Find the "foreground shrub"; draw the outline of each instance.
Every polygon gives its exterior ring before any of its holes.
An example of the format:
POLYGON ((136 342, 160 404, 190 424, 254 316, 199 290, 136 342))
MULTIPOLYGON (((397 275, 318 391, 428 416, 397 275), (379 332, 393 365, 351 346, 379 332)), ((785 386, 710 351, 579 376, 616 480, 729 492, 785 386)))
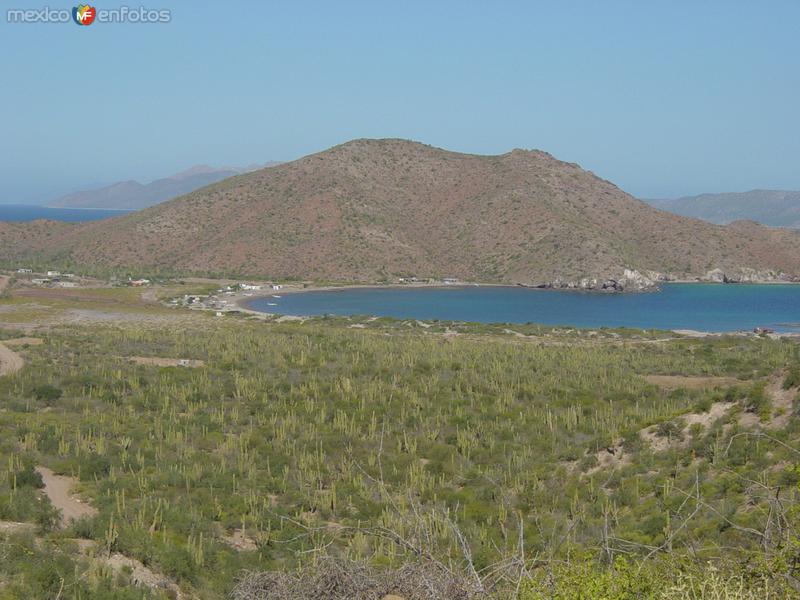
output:
POLYGON ((800 365, 796 365, 789 369, 783 383, 783 389, 787 390, 793 387, 800 387, 800 365))
POLYGON ((791 589, 778 582, 783 580, 772 578, 763 573, 744 572, 738 567, 722 568, 712 565, 683 564, 679 561, 631 562, 618 558, 610 569, 600 566, 591 560, 567 565, 561 565, 554 569, 537 573, 522 584, 518 600, 638 600, 642 599, 663 600, 775 600, 793 597, 791 589))

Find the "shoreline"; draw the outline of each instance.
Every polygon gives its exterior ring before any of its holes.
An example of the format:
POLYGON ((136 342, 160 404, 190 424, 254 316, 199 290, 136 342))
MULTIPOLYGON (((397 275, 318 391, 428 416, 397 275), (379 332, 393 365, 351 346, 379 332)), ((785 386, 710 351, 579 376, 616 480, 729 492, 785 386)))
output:
POLYGON ((39 208, 46 208, 58 210, 100 210, 104 211, 127 212, 135 212, 143 209, 110 208, 102 207, 65 207, 42 205, 30 205, 39 208))
MULTIPOLYGON (((312 292, 344 291, 359 289, 460 289, 480 287, 524 289, 547 292, 571 292, 602 295, 613 294, 634 294, 660 292, 660 286, 677 284, 684 285, 744 286, 755 285, 800 285, 800 281, 772 281, 735 283, 727 282, 688 280, 679 280, 662 281, 657 285, 647 289, 618 292, 592 289, 543 287, 521 284, 461 282, 452 284, 419 282, 409 283, 365 283, 336 285, 294 284, 290 283, 284 284, 282 290, 275 290, 271 292, 259 291, 249 294, 236 293, 233 297, 232 302, 238 308, 250 309, 246 304, 255 300, 288 294, 294 294, 312 292)), ((260 311, 253 311, 264 314, 260 311)))
MULTIPOLYGON (((452 284, 418 282, 414 283, 401 283, 379 284, 373 283, 334 285, 284 284, 284 289, 267 292, 257 292, 246 294, 238 292, 228 300, 234 309, 247 314, 263 318, 276 317, 286 320, 303 320, 318 317, 322 315, 293 315, 276 312, 272 313, 252 308, 251 304, 258 300, 271 298, 277 296, 315 292, 345 291, 363 289, 464 289, 481 287, 523 289, 546 292, 567 292, 591 294, 623 294, 627 292, 607 292, 570 288, 542 288, 522 285, 489 283, 471 283, 467 282, 452 284)), ((713 336, 735 335, 742 336, 756 336, 760 335, 748 329, 729 331, 697 330, 686 328, 663 329, 688 338, 701 338, 713 336)), ((800 285, 800 282, 787 282, 731 283, 690 280, 676 280, 660 283, 666 285, 674 284, 687 285, 730 285, 737 286, 760 285, 800 285)), ((766 335, 775 338, 800 338, 800 331, 775 331, 766 335)), ((653 289, 626 293, 640 293, 661 292, 660 285, 653 289)), ((502 325, 507 323, 497 322, 486 325, 502 325)), ((651 328, 632 327, 632 329, 646 330, 651 328)), ((570 326, 581 330, 587 327, 570 326)))
POLYGON ((44 208, 56 210, 94 210, 120 212, 136 212, 143 209, 119 208, 97 207, 76 207, 54 206, 37 204, 17 203, 0 203, 0 207, 13 207, 36 208, 44 208))

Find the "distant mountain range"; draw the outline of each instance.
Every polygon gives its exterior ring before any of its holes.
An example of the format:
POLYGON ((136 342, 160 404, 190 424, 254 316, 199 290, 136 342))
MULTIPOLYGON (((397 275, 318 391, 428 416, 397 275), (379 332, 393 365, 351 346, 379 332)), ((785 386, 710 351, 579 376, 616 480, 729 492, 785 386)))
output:
POLYGON ((654 206, 680 215, 698 218, 717 224, 726 224, 739 220, 751 220, 765 225, 800 229, 800 191, 754 190, 740 193, 710 193, 674 199, 644 200, 654 206))
POLYGON ((75 192, 63 196, 49 203, 48 206, 58 208, 91 208, 136 210, 148 207, 185 194, 205 186, 233 176, 278 164, 278 162, 269 162, 263 165, 253 165, 246 167, 232 167, 216 168, 205 165, 199 165, 171 176, 145 184, 132 180, 115 183, 101 188, 75 192))
POLYGON ((493 156, 456 153, 410 141, 359 139, 288 163, 232 177, 167 202, 113 219, 77 224, 38 221, 31 223, 0 223, 0 254, 6 262, 23 262, 31 256, 57 266, 62 263, 152 271, 309 280, 366 281, 391 280, 399 276, 451 277, 469 281, 593 289, 638 289, 664 279, 704 279, 718 281, 754 281, 800 279, 800 232, 762 226, 750 221, 721 226, 655 209, 575 164, 563 162, 540 150, 517 150, 493 156))

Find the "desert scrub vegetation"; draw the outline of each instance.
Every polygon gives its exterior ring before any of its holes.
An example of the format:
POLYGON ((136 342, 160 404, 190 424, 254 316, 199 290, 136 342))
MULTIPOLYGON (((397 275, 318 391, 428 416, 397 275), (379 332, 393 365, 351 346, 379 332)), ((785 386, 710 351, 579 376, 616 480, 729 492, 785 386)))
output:
MULTIPOLYGON (((45 335, 45 343, 25 350, 26 367, 0 381, 0 519, 36 523, 34 550, 58 576, 52 598, 71 581, 42 545, 89 538, 107 553, 122 553, 165 575, 197 598, 224 598, 243 585, 242 572, 283 574, 280 585, 292 586, 295 570, 311 568, 323 555, 363 566, 368 580, 427 561, 497 597, 540 598, 542 576, 563 597, 571 597, 569 573, 553 567, 591 568, 600 586, 621 558, 649 565, 657 557, 680 555, 694 567, 735 557, 745 562, 766 561, 784 579, 792 574, 793 507, 797 497, 798 424, 792 418, 784 430, 764 432, 743 427, 737 415, 755 409, 765 422, 771 405, 761 399, 763 378, 798 363, 798 345, 788 340, 745 338, 640 340, 642 332, 602 333, 590 339, 583 333, 522 326, 523 340, 494 329, 444 323, 425 328, 380 321, 354 331, 344 319, 287 323, 224 319, 199 323, 197 327, 97 326, 52 328, 45 335), (100 511, 63 529, 30 473, 34 464, 77 478, 77 491, 100 511), (644 380, 652 374, 735 378, 736 386, 664 390, 644 380), (739 406, 708 426, 682 429, 682 415, 723 402, 739 406), (129 357, 159 357, 203 360, 198 369, 134 364, 129 357), (656 452, 637 432, 663 423, 665 449, 656 452)), ((92 586, 135 591, 128 582, 100 572, 92 586)), ((665 580, 681 586, 695 581, 689 569, 664 573, 665 580)), ((61 598, 90 598, 94 592, 74 585, 61 592, 61 598)), ((90 568, 79 554, 67 552, 73 574, 90 568)), ((15 572, 1 564, 0 580, 10 580, 15 572)))
POLYGON ((791 366, 787 373, 782 385, 784 390, 790 389, 794 387, 800 387, 800 364, 796 364, 791 366))
POLYGON ((71 540, 59 539, 41 539, 29 534, 0 535, 0 596, 3 600, 52 599, 70 598, 86 600, 163 600, 165 596, 134 585, 128 574, 122 573, 115 577, 111 573, 82 557, 77 543, 71 540))

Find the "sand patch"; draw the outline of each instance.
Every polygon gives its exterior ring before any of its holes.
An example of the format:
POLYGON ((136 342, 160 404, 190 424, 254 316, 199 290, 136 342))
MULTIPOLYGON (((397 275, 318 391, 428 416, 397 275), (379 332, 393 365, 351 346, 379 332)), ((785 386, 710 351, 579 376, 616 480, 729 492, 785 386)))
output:
POLYGON ((779 372, 771 376, 765 388, 765 392, 772 401, 772 416, 767 426, 771 428, 781 429, 786 427, 793 415, 794 407, 794 402, 800 393, 800 389, 796 387, 784 389, 783 384, 785 373, 779 372))
POLYGON ((738 418, 738 422, 741 427, 750 428, 754 427, 760 423, 760 416, 752 412, 745 412, 743 411, 738 418))
POLYGON ((131 580, 137 585, 145 586, 154 589, 170 590, 174 594, 175 598, 180 599, 184 597, 178 586, 164 575, 156 572, 145 566, 138 560, 126 556, 119 553, 112 553, 109 557, 105 559, 105 562, 116 574, 126 568, 131 572, 131 580))
POLYGON ((508 329, 504 329, 501 331, 505 334, 524 339, 531 337, 514 330, 508 329))
POLYGON ((39 466, 35 469, 41 476, 44 483, 44 491, 53 506, 62 512, 62 526, 68 525, 70 521, 83 517, 96 515, 98 511, 88 503, 71 494, 71 490, 77 482, 76 478, 58 475, 48 468, 39 466))
POLYGON ((734 402, 717 402, 712 404, 708 412, 702 413, 690 413, 683 416, 684 421, 687 425, 684 429, 684 434, 688 433, 690 427, 695 424, 699 424, 706 428, 711 425, 726 414, 736 403, 734 402))
POLYGON ((245 531, 241 529, 236 529, 229 535, 222 536, 222 541, 235 550, 244 552, 257 550, 258 546, 254 540, 246 535, 245 531))
POLYGON ((94 540, 77 539, 73 542, 78 544, 82 554, 93 558, 109 567, 115 575, 128 571, 132 582, 136 585, 143 586, 156 590, 167 590, 171 592, 174 598, 179 599, 185 598, 178 586, 168 577, 149 568, 140 561, 117 552, 107 555, 104 549, 99 552, 99 545, 94 540))
POLYGON ((276 323, 293 322, 304 322, 306 319, 306 317, 290 315, 283 315, 274 320, 276 323))
POLYGON ((597 452, 596 455, 599 464, 588 471, 591 473, 601 469, 606 470, 619 468, 631 464, 632 458, 627 454, 625 454, 621 447, 610 449, 605 449, 597 452))
POLYGON ((705 430, 729 412, 736 404, 735 402, 718 402, 711 405, 708 411, 703 413, 689 413, 677 417, 682 420, 684 425, 680 431, 680 435, 662 436, 657 433, 659 424, 653 425, 641 430, 639 435, 650 447, 655 452, 663 452, 672 448, 683 448, 688 446, 691 440, 690 429, 693 425, 701 425, 705 430))
POLYGON ((688 329, 677 329, 672 331, 675 333, 686 337, 697 338, 703 338, 708 337, 713 334, 706 332, 688 329))
POLYGON ((610 470, 620 468, 632 464, 632 457, 628 454, 624 452, 623 443, 621 439, 612 446, 600 450, 595 453, 597 464, 588 470, 585 474, 590 475, 601 470, 610 470))
POLYGON ((24 366, 24 360, 17 354, 11 350, 2 342, 0 342, 0 376, 12 374, 20 369, 24 366))
POLYGON ((0 521, 0 535, 7 534, 27 533, 31 533, 35 531, 36 527, 33 523, 29 523, 6 521, 0 521))
POLYGON ((140 365, 157 366, 163 367, 176 366, 195 368, 200 367, 204 365, 204 361, 193 359, 154 357, 127 357, 130 361, 140 365))

